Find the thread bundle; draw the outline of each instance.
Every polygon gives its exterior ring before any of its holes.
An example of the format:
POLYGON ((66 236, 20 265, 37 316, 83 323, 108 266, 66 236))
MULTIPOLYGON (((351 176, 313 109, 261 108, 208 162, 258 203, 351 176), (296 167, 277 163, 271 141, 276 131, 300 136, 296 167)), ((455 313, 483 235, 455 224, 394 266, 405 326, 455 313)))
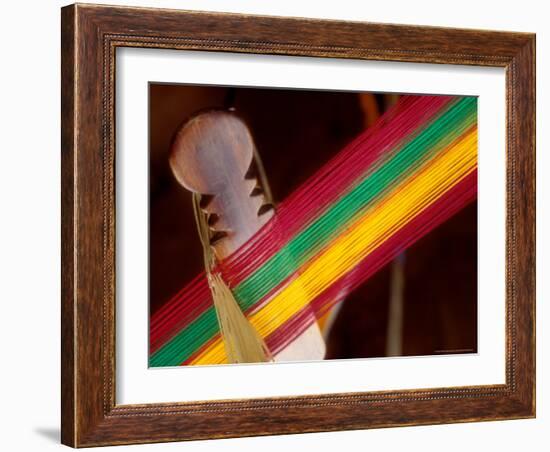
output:
MULTIPOLYGON (((278 206, 277 215, 243 246, 216 267, 242 310, 263 339, 272 355, 278 353, 310 325, 311 317, 303 309, 311 305, 318 318, 399 253, 476 198, 477 190, 477 99, 472 97, 426 96, 404 96, 394 107, 326 164, 311 178, 278 206)), ((188 364, 219 364, 227 361, 206 276, 198 275, 151 318, 150 341, 150 365, 154 367, 188 364)))

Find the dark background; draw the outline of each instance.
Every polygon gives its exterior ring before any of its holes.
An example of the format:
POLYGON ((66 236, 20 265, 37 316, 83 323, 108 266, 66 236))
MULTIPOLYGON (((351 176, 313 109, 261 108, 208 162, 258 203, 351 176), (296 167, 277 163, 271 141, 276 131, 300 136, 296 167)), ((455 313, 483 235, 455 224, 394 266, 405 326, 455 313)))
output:
MULTIPOLYGON (((175 181, 167 162, 172 138, 181 123, 201 110, 213 108, 233 108, 248 124, 265 167, 275 202, 280 202, 358 134, 366 128, 396 100, 397 95, 337 92, 150 84, 150 310, 154 312, 198 273, 203 270, 202 251, 198 238, 191 205, 191 195, 175 181)), ((477 204, 473 203, 408 249, 405 254, 404 314, 401 355, 424 355, 477 351, 477 204)), ((354 358, 387 356, 386 344, 392 267, 390 263, 347 297, 335 319, 327 343, 327 358, 354 358)))

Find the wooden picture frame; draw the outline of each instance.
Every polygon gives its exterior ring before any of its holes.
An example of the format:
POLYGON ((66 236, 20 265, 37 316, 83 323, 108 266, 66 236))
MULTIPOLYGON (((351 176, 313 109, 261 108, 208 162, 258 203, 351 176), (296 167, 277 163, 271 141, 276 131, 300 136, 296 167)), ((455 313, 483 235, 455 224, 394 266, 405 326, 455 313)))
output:
POLYGON ((535 38, 533 34, 224 14, 76 4, 62 8, 62 412, 62 443, 75 447, 357 429, 395 426, 526 418, 535 417, 535 38), (356 393, 204 402, 181 402, 123 406, 115 404, 115 145, 114 122, 115 50, 119 47, 139 47, 431 63, 502 67, 506 69, 506 174, 506 384, 498 385, 356 393))

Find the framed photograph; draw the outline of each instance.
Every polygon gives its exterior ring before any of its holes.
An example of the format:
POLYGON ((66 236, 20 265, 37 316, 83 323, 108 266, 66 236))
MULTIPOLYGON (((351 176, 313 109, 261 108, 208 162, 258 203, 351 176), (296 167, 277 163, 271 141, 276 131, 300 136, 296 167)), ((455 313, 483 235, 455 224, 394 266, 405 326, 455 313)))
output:
POLYGON ((535 38, 533 34, 76 4, 62 8, 62 443, 78 447, 535 417, 535 38))

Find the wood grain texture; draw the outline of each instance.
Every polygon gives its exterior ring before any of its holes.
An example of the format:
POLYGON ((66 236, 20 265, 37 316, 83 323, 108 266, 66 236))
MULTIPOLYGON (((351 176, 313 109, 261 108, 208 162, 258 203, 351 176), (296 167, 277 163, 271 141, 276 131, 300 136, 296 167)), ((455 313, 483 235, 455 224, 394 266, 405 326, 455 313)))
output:
POLYGON ((61 286, 62 317, 61 322, 61 354, 62 358, 61 379, 63 424, 61 439, 64 444, 75 444, 75 407, 76 388, 74 384, 75 378, 75 358, 74 353, 76 340, 74 318, 76 311, 73 304, 76 298, 74 291, 74 252, 75 248, 74 231, 75 222, 74 211, 74 174, 75 102, 75 73, 74 69, 75 65, 74 52, 75 48, 74 33, 74 16, 71 9, 62 9, 62 20, 61 39, 63 44, 61 54, 62 90, 61 107, 62 111, 61 158, 61 171, 62 175, 61 188, 62 193, 61 200, 62 231, 61 252, 62 259, 61 286))
POLYGON ((83 5, 72 5, 62 9, 62 443, 75 447, 336 430, 533 417, 535 413, 535 38, 533 34, 267 17, 83 5), (504 385, 224 401, 120 406, 115 404, 115 365, 114 334, 115 284, 114 73, 116 48, 125 46, 366 59, 506 67, 507 78, 507 252, 506 381, 504 385))

